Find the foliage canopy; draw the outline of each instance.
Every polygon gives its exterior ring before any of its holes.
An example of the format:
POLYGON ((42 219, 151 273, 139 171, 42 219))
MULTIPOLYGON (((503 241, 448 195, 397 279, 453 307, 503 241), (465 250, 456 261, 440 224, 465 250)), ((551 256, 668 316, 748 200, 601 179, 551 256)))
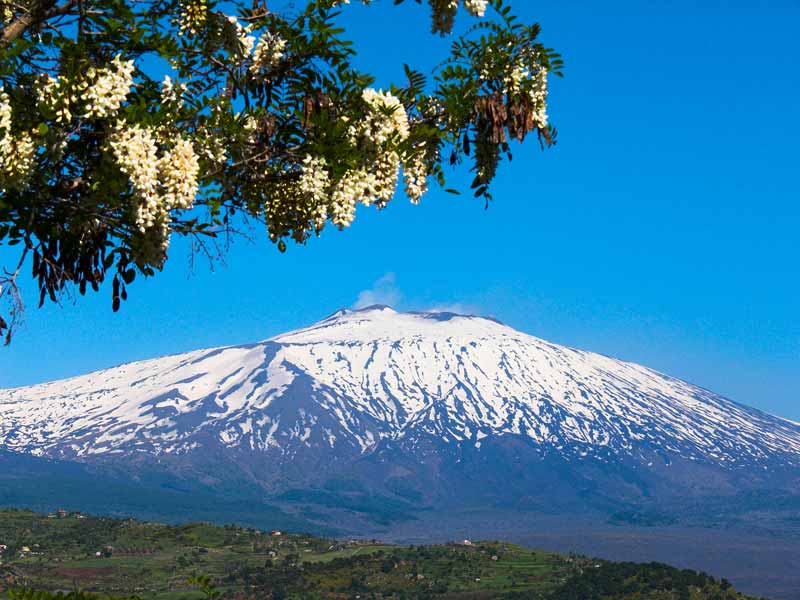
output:
POLYGON ((81 294, 112 278, 112 306, 116 311, 137 275, 151 276, 164 266, 171 233, 191 236, 195 248, 215 253, 215 237, 235 231, 244 219, 260 221, 282 252, 288 239, 303 243, 328 225, 344 229, 353 220, 357 203, 383 208, 394 196, 400 173, 410 200, 418 202, 432 180, 445 187, 445 166, 469 163, 474 195, 488 200, 500 158, 510 156, 510 143, 534 133, 542 146, 553 144, 556 132, 547 120, 547 76, 561 73, 559 55, 539 42, 539 26, 521 24, 500 0, 429 0, 433 34, 452 35, 451 50, 430 78, 406 65, 406 80, 381 91, 373 88, 374 77, 353 67, 354 48, 336 19, 349 0, 308 0, 290 13, 272 12, 263 0, 0 0, 0 243, 19 247, 19 260, 0 276, 0 333, 8 339, 23 310, 16 278, 29 267, 39 287, 40 304, 74 288, 81 294), (474 21, 461 36, 451 34, 458 11, 474 21))

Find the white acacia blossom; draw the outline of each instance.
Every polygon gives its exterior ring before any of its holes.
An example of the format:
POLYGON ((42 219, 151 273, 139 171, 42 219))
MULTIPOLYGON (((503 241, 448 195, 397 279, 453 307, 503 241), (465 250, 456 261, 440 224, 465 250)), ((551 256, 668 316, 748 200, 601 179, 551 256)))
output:
POLYGON ((153 226, 158 218, 164 212, 159 193, 159 164, 156 142, 150 130, 136 125, 128 125, 124 124, 117 127, 110 137, 109 144, 120 170, 129 178, 138 200, 135 219, 137 227, 143 233, 153 226))
POLYGON ((544 67, 540 67, 536 74, 532 79, 532 84, 528 93, 535 107, 536 111, 534 118, 537 127, 543 128, 547 126, 548 118, 546 110, 547 108, 547 96, 548 90, 547 75, 547 71, 544 67))
POLYGON ((196 131, 194 137, 198 153, 207 160, 218 165, 224 163, 228 158, 227 153, 226 142, 217 132, 210 128, 203 126, 196 131))
MULTIPOLYGON (((301 170, 299 177, 296 181, 283 180, 270 184, 268 198, 265 204, 265 209, 267 220, 270 224, 275 225, 279 223, 283 212, 282 205, 287 199, 295 205, 295 210, 303 212, 314 229, 318 233, 323 229, 329 215, 328 206, 331 194, 330 174, 326 162, 323 158, 310 155, 306 155, 300 164, 301 170)), ((271 232, 271 237, 277 240, 271 232)))
POLYGON ((29 178, 34 166, 35 146, 31 135, 27 133, 13 134, 12 129, 12 111, 9 99, 2 86, 0 86, 0 190, 11 187, 19 187, 29 178))
POLYGON ((427 191, 427 168, 424 158, 424 146, 422 146, 409 158, 404 161, 403 168, 403 172, 406 194, 413 204, 418 204, 421 198, 427 191))
POLYGON ((303 170, 298 183, 300 191, 316 204, 325 200, 327 195, 327 188, 329 184, 329 175, 326 169, 326 163, 324 159, 307 155, 304 159, 302 163, 303 170))
POLYGON ((385 206, 395 194, 399 168, 399 157, 396 152, 391 151, 379 156, 374 165, 347 171, 344 176, 335 183, 332 189, 330 214, 332 222, 340 228, 349 226, 354 219, 356 206, 359 202, 366 206, 374 204, 380 207, 385 206))
POLYGON ((258 41, 253 56, 253 62, 251 66, 251 71, 256 73, 276 67, 280 62, 284 55, 284 51, 286 47, 286 41, 278 35, 268 32, 264 32, 258 41))
POLYGON ((61 124, 65 124, 71 121, 72 117, 71 106, 77 102, 77 98, 64 81, 58 77, 53 77, 48 74, 44 74, 38 79, 36 88, 37 98, 40 107, 55 113, 55 122, 61 124))
POLYGON ((197 35, 204 27, 206 23, 208 14, 208 7, 207 0, 184 0, 181 4, 181 14, 178 22, 179 28, 180 35, 197 35))
POLYGON ((187 209, 193 206, 198 190, 199 162, 192 143, 181 138, 159 158, 156 140, 152 132, 139 126, 122 124, 117 126, 109 140, 109 146, 121 171, 127 176, 135 193, 137 203, 135 207, 135 223, 142 236, 142 255, 151 263, 159 264, 165 257, 165 251, 169 244, 169 212, 173 209, 187 209))
MULTIPOLYGON (((533 121, 536 127, 543 128, 547 127, 548 117, 546 112, 547 106, 548 80, 548 70, 534 60, 530 67, 526 64, 518 63, 511 68, 503 78, 503 92, 511 96, 517 96, 521 94, 527 95, 534 107, 533 121)), ((491 77, 490 72, 484 68, 481 73, 483 80, 491 77)))
POLYGON ((184 139, 179 139, 173 148, 165 152, 164 156, 158 161, 158 165, 164 191, 162 199, 162 208, 167 211, 174 208, 187 209, 193 206, 198 190, 199 161, 191 142, 184 139))
POLYGON ((327 216, 328 189, 330 184, 330 176, 327 170, 325 160, 307 155, 303 161, 303 170, 298 183, 299 190, 314 211, 314 221, 315 229, 319 232, 324 226, 327 216))
POLYGON ((397 152, 391 151, 379 155, 374 166, 374 173, 370 173, 368 179, 369 186, 365 190, 365 194, 361 200, 363 204, 368 205, 374 203, 382 207, 386 205, 393 197, 396 190, 400 167, 400 158, 397 152))
POLYGON ((350 128, 352 138, 363 136, 377 145, 387 142, 394 136, 398 137, 400 141, 405 140, 409 134, 408 117, 404 107, 397 97, 389 92, 385 92, 366 87, 361 96, 368 107, 368 113, 361 121, 350 128))
POLYGON ((181 83, 175 83, 169 75, 166 75, 161 84, 161 100, 163 104, 172 105, 178 104, 182 101, 183 95, 186 90, 186 86, 181 83))
POLYGON ((256 38, 249 33, 252 29, 252 25, 243 26, 235 16, 228 16, 228 20, 234 27, 239 44, 239 48, 240 52, 243 57, 249 57, 253 50, 256 44, 256 38))
POLYGON ((103 118, 111 116, 117 112, 129 93, 133 82, 134 60, 123 61, 121 54, 117 54, 107 67, 98 69, 90 68, 80 86, 84 90, 81 97, 86 104, 84 116, 89 117, 103 118))
POLYGON ((354 219, 357 198, 360 196, 363 189, 363 183, 361 180, 364 174, 360 171, 348 171, 344 176, 337 181, 333 187, 331 198, 331 203, 330 218, 332 223, 341 228, 349 226, 354 219))
POLYGON ((487 0, 464 0, 464 5, 467 11, 474 16, 479 17, 479 18, 484 16, 488 2, 487 0))
MULTIPOLYGON (((352 144, 366 142, 373 152, 373 158, 361 167, 350 169, 332 186, 330 201, 330 217, 332 222, 340 228, 350 225, 354 218, 357 204, 384 206, 392 199, 396 191, 401 161, 396 144, 406 140, 410 133, 408 114, 399 99, 389 92, 367 88, 362 92, 362 98, 367 106, 367 112, 361 120, 350 126, 348 133, 352 144)), ((420 174, 420 167, 411 165, 410 169, 411 185, 407 185, 413 202, 418 202, 425 185, 425 173, 420 174)))

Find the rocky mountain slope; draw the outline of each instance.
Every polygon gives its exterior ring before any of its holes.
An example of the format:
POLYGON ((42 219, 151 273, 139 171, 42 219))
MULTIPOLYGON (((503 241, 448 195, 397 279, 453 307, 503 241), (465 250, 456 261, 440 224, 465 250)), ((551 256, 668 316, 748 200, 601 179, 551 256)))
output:
POLYGON ((574 510, 587 507, 609 513, 635 509, 639 503, 675 507, 675 501, 764 490, 797 494, 800 469, 800 425, 733 402, 708 391, 635 364, 546 342, 487 318, 446 313, 401 313, 382 305, 360 310, 341 310, 314 325, 255 344, 209 349, 128 364, 62 381, 0 391, 0 451, 90 465, 137 477, 172 477, 213 490, 249 489, 272 498, 330 506, 364 492, 420 507, 492 503, 551 510, 558 505, 574 510))
POLYGON ((335 452, 341 446, 367 454, 386 441, 413 445, 421 436, 434 436, 443 444, 480 447, 486 437, 515 436, 528 440, 543 450, 579 456, 648 458, 655 452, 697 461, 711 461, 726 467, 800 465, 800 425, 733 403, 705 390, 637 365, 550 343, 519 332, 490 319, 446 313, 399 313, 386 306, 354 311, 342 310, 314 325, 255 344, 205 350, 133 363, 75 378, 24 388, 0 391, 0 444, 10 450, 36 455, 86 460, 144 452, 156 455, 197 451, 210 442, 225 447, 293 454, 313 447, 335 452))
POLYGON ((61 506, 98 512, 172 520, 202 519, 310 531, 371 536, 416 543, 467 537, 501 537, 563 549, 595 552, 618 558, 657 558, 683 565, 695 547, 710 548, 701 566, 737 580, 745 589, 774 591, 776 597, 792 598, 800 580, 789 578, 800 558, 800 425, 740 404, 642 366, 543 341, 486 318, 445 313, 403 313, 379 305, 361 310, 341 310, 314 325, 253 344, 209 349, 128 364, 74 378, 0 392, 0 503, 48 510, 61 506))

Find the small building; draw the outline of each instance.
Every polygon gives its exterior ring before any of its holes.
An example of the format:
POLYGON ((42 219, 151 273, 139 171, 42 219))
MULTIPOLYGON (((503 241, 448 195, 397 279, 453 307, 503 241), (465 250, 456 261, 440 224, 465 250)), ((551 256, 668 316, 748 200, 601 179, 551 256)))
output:
POLYGON ((470 546, 473 545, 472 541, 468 539, 464 539, 462 543, 462 544, 466 546, 470 546))
POLYGON ((2 555, 7 549, 8 548, 7 545, 1 544, 0 545, 0 555, 2 555))
POLYGON ((282 532, 279 530, 274 530, 269 534, 272 536, 277 537, 282 535, 282 532))

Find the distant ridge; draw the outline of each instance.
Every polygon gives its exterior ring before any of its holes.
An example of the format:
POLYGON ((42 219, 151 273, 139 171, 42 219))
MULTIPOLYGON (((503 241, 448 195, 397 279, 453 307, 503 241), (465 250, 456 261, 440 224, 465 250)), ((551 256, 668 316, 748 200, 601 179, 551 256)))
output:
POLYGON ((649 463, 658 455, 666 465, 674 458, 711 463, 727 469, 743 465, 794 466, 800 464, 800 427, 795 423, 730 402, 707 391, 637 365, 557 345, 517 332, 496 320, 447 312, 400 313, 382 304, 355 310, 341 309, 316 324, 256 344, 203 350, 130 364, 62 381, 0 392, 0 444, 11 451, 78 460, 131 453, 186 453, 211 445, 294 454, 305 449, 329 452, 343 446, 363 454, 382 441, 413 443, 418 436, 433 436, 446 443, 479 447, 486 437, 521 436, 546 453, 624 457, 649 463), (295 392, 298 387, 310 388, 301 401, 295 392))

